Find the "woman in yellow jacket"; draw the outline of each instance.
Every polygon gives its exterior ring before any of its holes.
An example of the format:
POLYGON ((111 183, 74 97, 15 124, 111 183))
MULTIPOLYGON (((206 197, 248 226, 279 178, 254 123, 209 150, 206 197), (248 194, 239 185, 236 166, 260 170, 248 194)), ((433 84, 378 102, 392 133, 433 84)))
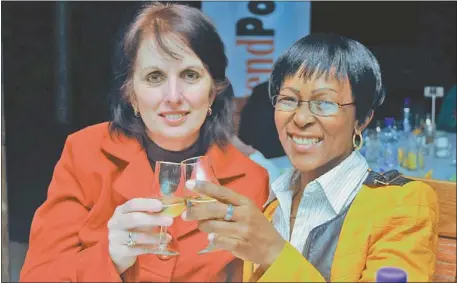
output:
POLYGON ((269 89, 275 112, 275 121, 280 140, 294 168, 277 179, 272 185, 264 214, 247 198, 220 186, 191 180, 186 185, 191 189, 214 198, 219 202, 195 205, 182 215, 187 221, 198 220, 200 229, 209 233, 209 238, 217 247, 245 260, 244 279, 252 281, 288 282, 374 282, 377 269, 386 266, 400 267, 407 272, 409 282, 430 281, 433 274, 436 251, 438 214, 437 199, 434 190, 424 183, 405 179, 395 170, 382 175, 371 171, 365 159, 358 151, 363 143, 361 133, 371 121, 375 109, 382 104, 385 96, 378 62, 369 50, 359 42, 336 35, 312 34, 299 40, 277 60, 271 73, 269 89))

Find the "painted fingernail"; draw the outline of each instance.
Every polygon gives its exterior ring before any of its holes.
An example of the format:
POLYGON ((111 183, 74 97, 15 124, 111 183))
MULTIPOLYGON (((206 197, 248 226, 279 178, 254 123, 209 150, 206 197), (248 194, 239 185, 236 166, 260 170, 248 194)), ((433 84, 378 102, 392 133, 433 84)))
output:
POLYGON ((213 242, 214 239, 216 235, 215 233, 212 233, 208 234, 208 240, 209 242, 213 242))
POLYGON ((186 181, 186 187, 191 190, 195 188, 195 180, 190 180, 186 181))
POLYGON ((160 211, 162 209, 162 205, 163 205, 161 201, 157 199, 153 199, 152 198, 151 203, 152 208, 158 210, 156 211, 160 211))
POLYGON ((173 223, 173 218, 164 216, 163 218, 164 220, 164 225, 162 226, 171 226, 173 223))

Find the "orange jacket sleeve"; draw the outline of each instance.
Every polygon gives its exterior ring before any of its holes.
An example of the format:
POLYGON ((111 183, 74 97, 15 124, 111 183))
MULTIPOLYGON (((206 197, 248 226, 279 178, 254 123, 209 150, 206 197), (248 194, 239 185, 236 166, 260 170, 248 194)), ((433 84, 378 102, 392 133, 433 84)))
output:
POLYGON ((111 282, 122 281, 115 267, 110 258, 108 250, 108 239, 101 241, 89 248, 85 248, 79 240, 78 233, 84 226, 89 214, 89 209, 85 192, 78 181, 77 169, 75 169, 70 136, 67 140, 61 157, 56 166, 51 183, 49 187, 47 199, 44 203, 36 212, 32 224, 28 251, 24 265, 21 271, 20 281, 55 281, 64 282, 89 281, 96 282, 107 281, 111 282))

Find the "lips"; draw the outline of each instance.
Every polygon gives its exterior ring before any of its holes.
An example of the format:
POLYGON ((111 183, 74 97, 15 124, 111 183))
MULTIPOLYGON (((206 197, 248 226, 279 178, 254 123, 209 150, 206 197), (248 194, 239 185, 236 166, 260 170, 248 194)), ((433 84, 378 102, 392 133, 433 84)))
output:
POLYGON ((165 115, 160 115, 163 117, 167 119, 168 120, 172 120, 170 121, 177 120, 178 120, 184 117, 187 114, 167 114, 165 115))
POLYGON ((292 145, 297 151, 302 152, 309 152, 319 147, 323 142, 323 138, 315 136, 307 136, 292 134, 288 134, 288 138, 292 143, 292 145))
POLYGON ((160 118, 161 116, 165 122, 171 126, 175 126, 179 125, 183 122, 184 122, 187 116, 190 112, 182 111, 175 111, 171 112, 163 112, 159 114, 160 118))

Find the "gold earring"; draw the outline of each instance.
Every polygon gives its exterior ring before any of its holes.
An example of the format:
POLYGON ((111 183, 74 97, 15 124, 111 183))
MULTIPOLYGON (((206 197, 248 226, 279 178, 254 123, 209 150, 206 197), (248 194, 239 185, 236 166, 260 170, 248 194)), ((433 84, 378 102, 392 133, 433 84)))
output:
POLYGON ((137 108, 133 105, 132 106, 134 114, 136 117, 140 117, 140 114, 137 108))
POLYGON ((353 146, 355 150, 360 150, 362 148, 363 144, 363 137, 361 133, 356 133, 358 132, 354 133, 353 138, 353 146), (356 140, 356 139, 357 135, 359 139, 359 143, 357 145, 356 140))
POLYGON ((212 112, 212 109, 210 108, 208 108, 207 116, 211 116, 212 112))

